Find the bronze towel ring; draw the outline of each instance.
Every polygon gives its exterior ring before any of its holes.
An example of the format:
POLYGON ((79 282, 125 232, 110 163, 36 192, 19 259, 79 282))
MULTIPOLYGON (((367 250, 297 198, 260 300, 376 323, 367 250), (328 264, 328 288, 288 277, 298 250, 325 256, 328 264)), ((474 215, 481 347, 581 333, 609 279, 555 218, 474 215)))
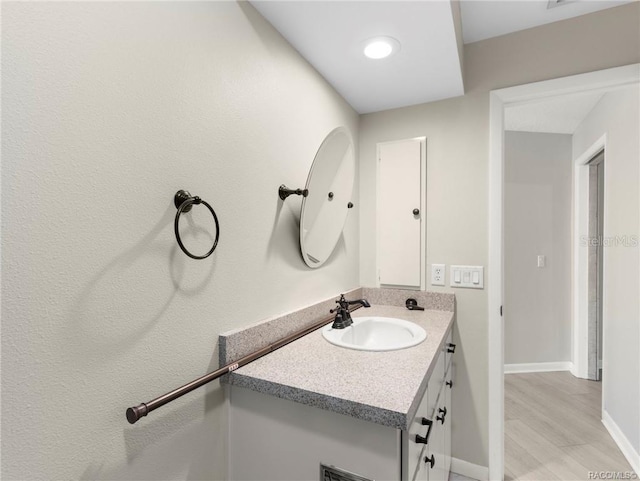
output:
POLYGON ((174 224, 174 229, 177 242, 183 252, 188 256, 194 259, 204 259, 210 256, 216 248, 218 243, 220 230, 217 216, 213 208, 208 203, 197 196, 192 196, 188 191, 180 190, 174 195, 174 203, 177 209, 174 224), (184 212, 189 212, 193 205, 197 205, 201 204, 208 208, 212 215, 216 226, 216 233, 213 245, 207 253, 201 256, 195 255, 189 252, 184 245, 180 237, 179 230, 179 221, 180 215, 184 212))

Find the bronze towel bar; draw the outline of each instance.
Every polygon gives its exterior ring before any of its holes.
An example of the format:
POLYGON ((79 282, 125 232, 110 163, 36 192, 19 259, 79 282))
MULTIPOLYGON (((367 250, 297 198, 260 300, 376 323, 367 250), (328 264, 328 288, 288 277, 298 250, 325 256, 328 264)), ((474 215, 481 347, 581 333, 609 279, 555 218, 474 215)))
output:
MULTIPOLYGON (((173 390, 146 403, 142 403, 137 406, 126 409, 126 418, 130 424, 136 423, 141 417, 145 416, 150 412, 220 377, 233 371, 306 335, 333 321, 334 317, 333 315, 324 318, 281 339, 220 368, 176 389, 173 390)), ((352 312, 360 308, 362 305, 355 305, 348 309, 352 312)))

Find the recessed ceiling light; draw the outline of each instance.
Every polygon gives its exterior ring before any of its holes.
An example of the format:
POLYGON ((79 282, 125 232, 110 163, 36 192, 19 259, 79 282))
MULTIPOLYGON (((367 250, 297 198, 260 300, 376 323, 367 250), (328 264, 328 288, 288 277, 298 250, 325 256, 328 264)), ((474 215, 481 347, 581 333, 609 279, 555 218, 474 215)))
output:
POLYGON ((365 56, 372 59, 380 59, 385 58, 396 52, 400 49, 400 43, 392 37, 376 37, 365 42, 364 53, 365 56))

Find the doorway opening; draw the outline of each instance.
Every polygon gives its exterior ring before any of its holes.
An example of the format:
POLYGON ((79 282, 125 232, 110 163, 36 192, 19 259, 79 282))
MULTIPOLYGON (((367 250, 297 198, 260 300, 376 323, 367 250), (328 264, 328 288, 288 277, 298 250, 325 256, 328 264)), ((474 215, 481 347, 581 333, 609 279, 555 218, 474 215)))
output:
MULTIPOLYGON (((532 104, 565 94, 594 92, 600 90, 623 88, 631 85, 636 90, 640 79, 640 71, 637 64, 492 91, 490 95, 489 180, 489 252, 488 307, 489 324, 488 341, 489 363, 489 394, 491 401, 489 405, 489 480, 504 480, 504 458, 505 406, 504 363, 505 359, 504 330, 510 310, 505 306, 505 318, 502 318, 504 293, 504 124, 506 107, 525 104, 532 104)), ((572 335, 571 373, 586 379, 588 355, 585 342, 575 342, 578 338, 586 340, 587 336, 576 323, 572 335)), ((639 466, 631 441, 625 438, 623 430, 611 420, 603 405, 601 421, 624 454, 634 467, 639 466)), ((587 302, 579 303, 573 295, 572 316, 587 319, 587 302)), ((606 133, 597 148, 589 149, 588 157, 579 159, 580 165, 584 165, 605 147, 606 133)), ((613 380, 607 372, 606 351, 605 355, 602 393, 613 380)), ((588 284, 587 270, 578 278, 574 276, 573 286, 588 284)), ((574 242, 573 273, 577 268, 577 246, 574 242)), ((612 149, 607 149, 610 160, 615 157, 612 149)), ((588 138, 581 138, 581 145, 585 145, 585 141, 593 138, 590 134, 588 138)), ((588 174, 588 169, 574 169, 574 174, 581 170, 588 174)), ((573 221, 574 228, 578 223, 577 214, 573 221)), ((579 189, 578 184, 574 176, 574 188, 579 189)), ((586 190, 580 190, 580 195, 586 195, 586 190)), ((605 352, 608 341, 604 339, 605 352)), ((608 180, 613 177, 607 172, 608 180)), ((607 169, 612 165, 609 161, 607 169)))

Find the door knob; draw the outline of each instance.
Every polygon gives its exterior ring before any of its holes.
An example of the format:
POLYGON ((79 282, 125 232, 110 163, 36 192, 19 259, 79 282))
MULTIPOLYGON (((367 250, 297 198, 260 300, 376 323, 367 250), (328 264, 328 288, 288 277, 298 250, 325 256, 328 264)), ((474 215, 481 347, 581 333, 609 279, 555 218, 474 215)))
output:
POLYGON ((415 208, 414 210, 413 208, 413 215, 417 215, 415 216, 419 215, 420 212, 419 209, 415 208))

